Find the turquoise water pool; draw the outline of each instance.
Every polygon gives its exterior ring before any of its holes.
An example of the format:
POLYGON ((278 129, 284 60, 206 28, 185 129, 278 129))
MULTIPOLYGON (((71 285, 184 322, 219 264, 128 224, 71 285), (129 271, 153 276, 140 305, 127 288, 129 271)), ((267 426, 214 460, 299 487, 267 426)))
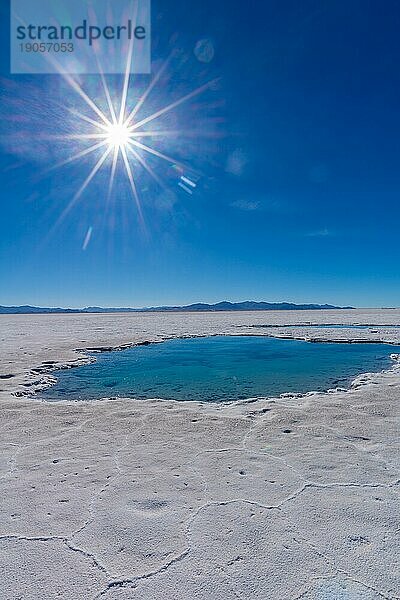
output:
POLYGON ((205 338, 177 339, 157 344, 133 347, 122 351, 96 353, 96 362, 85 366, 56 372, 57 383, 42 394, 46 400, 55 401, 64 399, 81 400, 109 397, 155 398, 220 402, 238 400, 258 396, 274 396, 286 392, 305 392, 315 390, 325 390, 337 386, 344 387, 358 374, 388 368, 392 363, 390 353, 400 353, 400 346, 381 344, 313 343, 295 340, 285 340, 259 336, 218 336, 205 338))

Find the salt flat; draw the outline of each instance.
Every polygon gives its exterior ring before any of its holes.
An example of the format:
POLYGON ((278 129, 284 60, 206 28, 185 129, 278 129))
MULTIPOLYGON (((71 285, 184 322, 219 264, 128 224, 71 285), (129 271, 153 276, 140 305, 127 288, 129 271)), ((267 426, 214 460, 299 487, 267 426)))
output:
POLYGON ((101 597, 105 600, 228 600, 233 599, 315 600, 399 598, 399 423, 400 373, 398 367, 383 373, 358 378, 351 390, 223 405, 164 401, 104 400, 87 403, 44 403, 28 397, 48 381, 49 373, 54 366, 78 364, 86 360, 83 349, 112 347, 179 336, 226 334, 255 334, 325 340, 370 340, 400 343, 400 331, 383 325, 400 324, 400 310, 249 312, 245 313, 32 315, 0 316, 0 403, 1 419, 0 494, 0 597, 5 600, 90 600, 101 597), (295 326, 307 323, 363 323, 375 326, 370 330, 318 329, 295 326), (253 328, 264 324, 291 324, 289 328, 253 328))

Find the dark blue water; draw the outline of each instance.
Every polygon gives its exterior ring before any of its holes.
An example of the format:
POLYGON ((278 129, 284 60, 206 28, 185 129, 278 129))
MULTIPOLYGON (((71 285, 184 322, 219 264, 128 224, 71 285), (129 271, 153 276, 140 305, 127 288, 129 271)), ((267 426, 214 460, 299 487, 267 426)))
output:
POLYGON ((181 400, 218 401, 235 400, 258 396, 273 396, 286 392, 304 392, 314 390, 324 390, 337 386, 346 386, 353 377, 364 372, 379 371, 391 365, 390 353, 400 353, 400 347, 382 344, 357 344, 311 343, 294 340, 284 340, 258 336, 218 336, 206 338, 177 339, 161 343, 135 347, 121 351, 96 354, 97 362, 89 365, 57 372, 58 383, 44 392, 43 396, 48 400, 74 399, 79 400, 107 397, 157 398, 181 400))

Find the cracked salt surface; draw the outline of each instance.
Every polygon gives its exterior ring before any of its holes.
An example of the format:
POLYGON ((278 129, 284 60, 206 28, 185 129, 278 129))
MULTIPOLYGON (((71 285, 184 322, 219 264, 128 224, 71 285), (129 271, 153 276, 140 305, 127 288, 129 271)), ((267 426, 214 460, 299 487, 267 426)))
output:
MULTIPOLYGON (((399 598, 398 555, 399 486, 398 453, 400 375, 398 369, 361 377, 349 391, 292 398, 226 404, 144 401, 64 402, 46 403, 11 395, 24 389, 23 384, 46 377, 46 371, 30 374, 50 359, 58 365, 86 359, 73 348, 112 346, 147 340, 159 341, 174 335, 227 334, 241 325, 302 320, 377 322, 399 322, 400 311, 333 311, 329 314, 297 314, 154 315, 143 317, 124 315, 7 317, 0 322, 6 333, 7 347, 0 349, 2 364, 9 360, 15 377, 3 382, 0 394, 1 427, 0 494, 0 598, 7 600, 95 600, 213 599, 370 600, 399 598), (25 354, 21 354, 17 333, 25 332, 25 354)), ((380 339, 400 343, 399 334, 383 332, 380 339)), ((327 340, 339 334, 328 329, 323 334, 327 340)), ((369 335, 360 330, 350 336, 369 335)))

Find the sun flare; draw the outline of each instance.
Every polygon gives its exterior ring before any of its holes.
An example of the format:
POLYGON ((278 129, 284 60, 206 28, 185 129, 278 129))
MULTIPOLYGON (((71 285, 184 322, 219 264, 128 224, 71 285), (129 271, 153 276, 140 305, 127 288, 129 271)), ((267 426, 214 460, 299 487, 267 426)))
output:
MULTIPOLYGON (((178 186, 191 195, 197 185, 196 173, 186 165, 173 157, 155 148, 157 141, 181 134, 183 131, 165 130, 153 126, 158 119, 207 90, 212 89, 217 80, 212 80, 161 108, 143 118, 138 118, 138 113, 142 110, 146 110, 147 99, 166 69, 170 61, 171 56, 157 72, 140 98, 131 105, 128 99, 131 79, 132 46, 128 53, 127 64, 120 96, 113 101, 103 71, 99 72, 101 79, 108 110, 100 109, 96 99, 89 96, 71 75, 60 70, 60 74, 70 86, 81 98, 92 112, 90 116, 76 109, 70 111, 81 125, 85 124, 85 130, 61 137, 90 145, 51 168, 63 166, 92 155, 96 156, 96 161, 92 169, 60 217, 59 223, 79 199, 100 170, 109 169, 108 199, 111 193, 117 173, 117 165, 121 163, 142 220, 141 204, 137 187, 137 180, 139 169, 144 169, 159 186, 165 187, 163 182, 146 159, 151 155, 174 166, 179 174, 178 186), (91 131, 87 131, 88 124, 92 126, 91 131)), ((191 135, 206 135, 205 131, 187 132, 191 135)))
POLYGON ((131 133, 130 129, 128 125, 124 123, 115 123, 108 126, 106 133, 106 140, 110 148, 115 150, 119 150, 127 146, 131 140, 131 133))

